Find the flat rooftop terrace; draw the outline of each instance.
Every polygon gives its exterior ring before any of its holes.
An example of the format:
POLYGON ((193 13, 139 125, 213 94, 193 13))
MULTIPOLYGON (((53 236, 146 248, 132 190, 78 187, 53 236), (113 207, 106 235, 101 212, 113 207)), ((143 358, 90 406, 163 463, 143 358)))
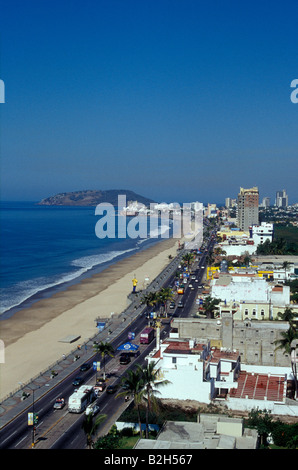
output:
POLYGON ((261 374, 256 374, 244 372, 240 372, 238 379, 238 388, 231 389, 230 394, 231 398, 244 398, 259 400, 264 400, 282 402, 286 396, 287 381, 285 376, 277 376, 261 374))

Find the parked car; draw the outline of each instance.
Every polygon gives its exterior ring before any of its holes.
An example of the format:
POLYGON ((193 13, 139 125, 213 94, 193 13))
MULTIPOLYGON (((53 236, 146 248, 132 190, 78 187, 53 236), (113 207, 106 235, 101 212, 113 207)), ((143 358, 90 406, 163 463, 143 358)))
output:
POLYGON ((176 303, 173 301, 172 301, 169 306, 170 309, 174 309, 176 307, 176 303))
POLYGON ((80 371, 84 372, 85 371, 89 370, 91 366, 89 363, 85 363, 80 367, 80 371))
POLYGON ((76 387, 81 385, 84 381, 84 379, 80 377, 76 377, 72 383, 73 386, 77 386, 76 387))

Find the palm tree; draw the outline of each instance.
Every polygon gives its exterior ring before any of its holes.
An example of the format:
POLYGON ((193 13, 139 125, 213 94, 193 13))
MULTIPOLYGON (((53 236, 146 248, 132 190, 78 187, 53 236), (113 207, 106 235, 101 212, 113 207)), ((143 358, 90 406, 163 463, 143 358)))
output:
POLYGON ((93 445, 94 442, 92 438, 98 429, 101 423, 106 419, 107 415, 99 415, 94 421, 94 418, 91 413, 87 415, 86 414, 82 423, 82 428, 85 433, 87 440, 87 446, 91 449, 93 445))
POLYGON ((187 264, 188 269, 190 265, 193 260, 194 256, 193 253, 187 252, 189 253, 187 253, 182 257, 183 261, 185 261, 187 264))
POLYGON ((129 370, 126 375, 122 380, 122 386, 124 386, 125 390, 117 394, 116 397, 121 396, 129 396, 133 398, 135 405, 137 409, 139 426, 140 438, 142 438, 142 427, 140 409, 140 405, 142 400, 142 396, 143 386, 142 377, 141 373, 139 369, 129 370))
POLYGON ((287 322, 292 326, 293 326, 293 322, 295 323, 296 314, 293 312, 291 308, 287 307, 286 307, 284 311, 285 312, 278 312, 278 316, 282 321, 286 321, 287 322))
POLYGON ((157 292, 149 292, 149 293, 143 296, 141 300, 142 305, 143 304, 145 304, 148 306, 146 307, 155 305, 158 301, 158 296, 157 292))
POLYGON ((153 386, 158 387, 166 385, 170 383, 168 380, 160 380, 159 375, 160 373, 160 369, 154 369, 156 364, 155 362, 150 362, 148 365, 143 367, 139 365, 137 365, 143 383, 143 387, 142 396, 146 399, 147 403, 146 412, 146 440, 149 436, 149 412, 152 408, 157 409, 157 404, 155 394, 159 393, 158 390, 153 386))
POLYGON ((93 346, 96 353, 100 353, 102 360, 104 364, 104 381, 105 379, 105 355, 109 355, 110 357, 114 357, 114 349, 110 343, 106 343, 102 342, 98 344, 94 344, 93 346))
POLYGON ((282 267, 285 271, 285 283, 287 280, 287 275, 286 277, 287 270, 289 267, 291 263, 287 261, 284 261, 282 265, 282 267))
POLYGON ((244 255, 243 261, 245 266, 248 267, 251 262, 251 258, 249 253, 250 252, 246 251, 245 250, 244 255))
POLYGON ((214 260, 214 254, 213 252, 209 252, 207 256, 206 257, 207 264, 211 266, 213 264, 214 260))
POLYGON ((290 328, 286 331, 282 331, 280 334, 281 338, 273 342, 278 345, 275 349, 275 350, 279 349, 283 349, 283 354, 289 354, 291 358, 291 364, 295 387, 295 397, 297 398, 298 389, 297 386, 296 363, 294 359, 292 362, 292 357, 291 355, 293 347, 292 345, 298 338, 298 332, 295 327, 290 322, 290 328))
POLYGON ((163 303, 165 315, 167 318, 167 301, 173 299, 173 295, 172 288, 170 287, 165 287, 167 288, 162 288, 158 293, 159 300, 163 303))
POLYGON ((221 301, 220 299, 212 298, 211 296, 207 296, 204 300, 203 304, 203 308, 208 318, 214 318, 214 311, 215 311, 217 306, 221 301))

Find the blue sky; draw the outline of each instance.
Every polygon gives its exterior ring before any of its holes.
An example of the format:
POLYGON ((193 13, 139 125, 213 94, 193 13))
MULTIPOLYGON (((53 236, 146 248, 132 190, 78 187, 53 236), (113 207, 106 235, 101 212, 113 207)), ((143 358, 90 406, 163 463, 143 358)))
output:
POLYGON ((236 197, 240 187, 259 186, 260 197, 270 196, 273 204, 276 190, 286 189, 291 203, 298 202, 297 184, 298 164, 298 105, 291 102, 291 81, 298 78, 297 23, 298 1, 264 1, 136 0, 71 0, 62 2, 54 0, 2 0, 0 13, 1 33, 0 77, 5 83, 5 104, 0 104, 1 146, 1 198, 5 200, 38 200, 60 192, 90 189, 129 189, 159 201, 180 201, 224 202, 225 197, 236 197))

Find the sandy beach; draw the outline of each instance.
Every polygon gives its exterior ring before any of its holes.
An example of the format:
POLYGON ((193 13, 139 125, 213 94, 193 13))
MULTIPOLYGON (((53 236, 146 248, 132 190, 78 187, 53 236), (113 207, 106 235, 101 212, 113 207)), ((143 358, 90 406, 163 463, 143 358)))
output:
POLYGON ((159 243, 126 259, 122 260, 90 278, 86 279, 62 292, 56 293, 52 297, 38 301, 29 308, 16 312, 11 318, 0 321, 1 338, 4 342, 5 363, 0 365, 0 376, 1 380, 0 399, 17 388, 19 382, 26 382, 75 348, 76 343, 65 343, 60 340, 70 335, 80 336, 79 342, 83 342, 94 336, 97 332, 95 318, 110 318, 113 311, 115 316, 120 314, 128 305, 127 295, 132 291, 132 280, 135 276, 138 281, 137 289, 142 290, 146 277, 151 282, 170 261, 169 255, 176 256, 178 244, 177 239, 169 239, 159 243))

